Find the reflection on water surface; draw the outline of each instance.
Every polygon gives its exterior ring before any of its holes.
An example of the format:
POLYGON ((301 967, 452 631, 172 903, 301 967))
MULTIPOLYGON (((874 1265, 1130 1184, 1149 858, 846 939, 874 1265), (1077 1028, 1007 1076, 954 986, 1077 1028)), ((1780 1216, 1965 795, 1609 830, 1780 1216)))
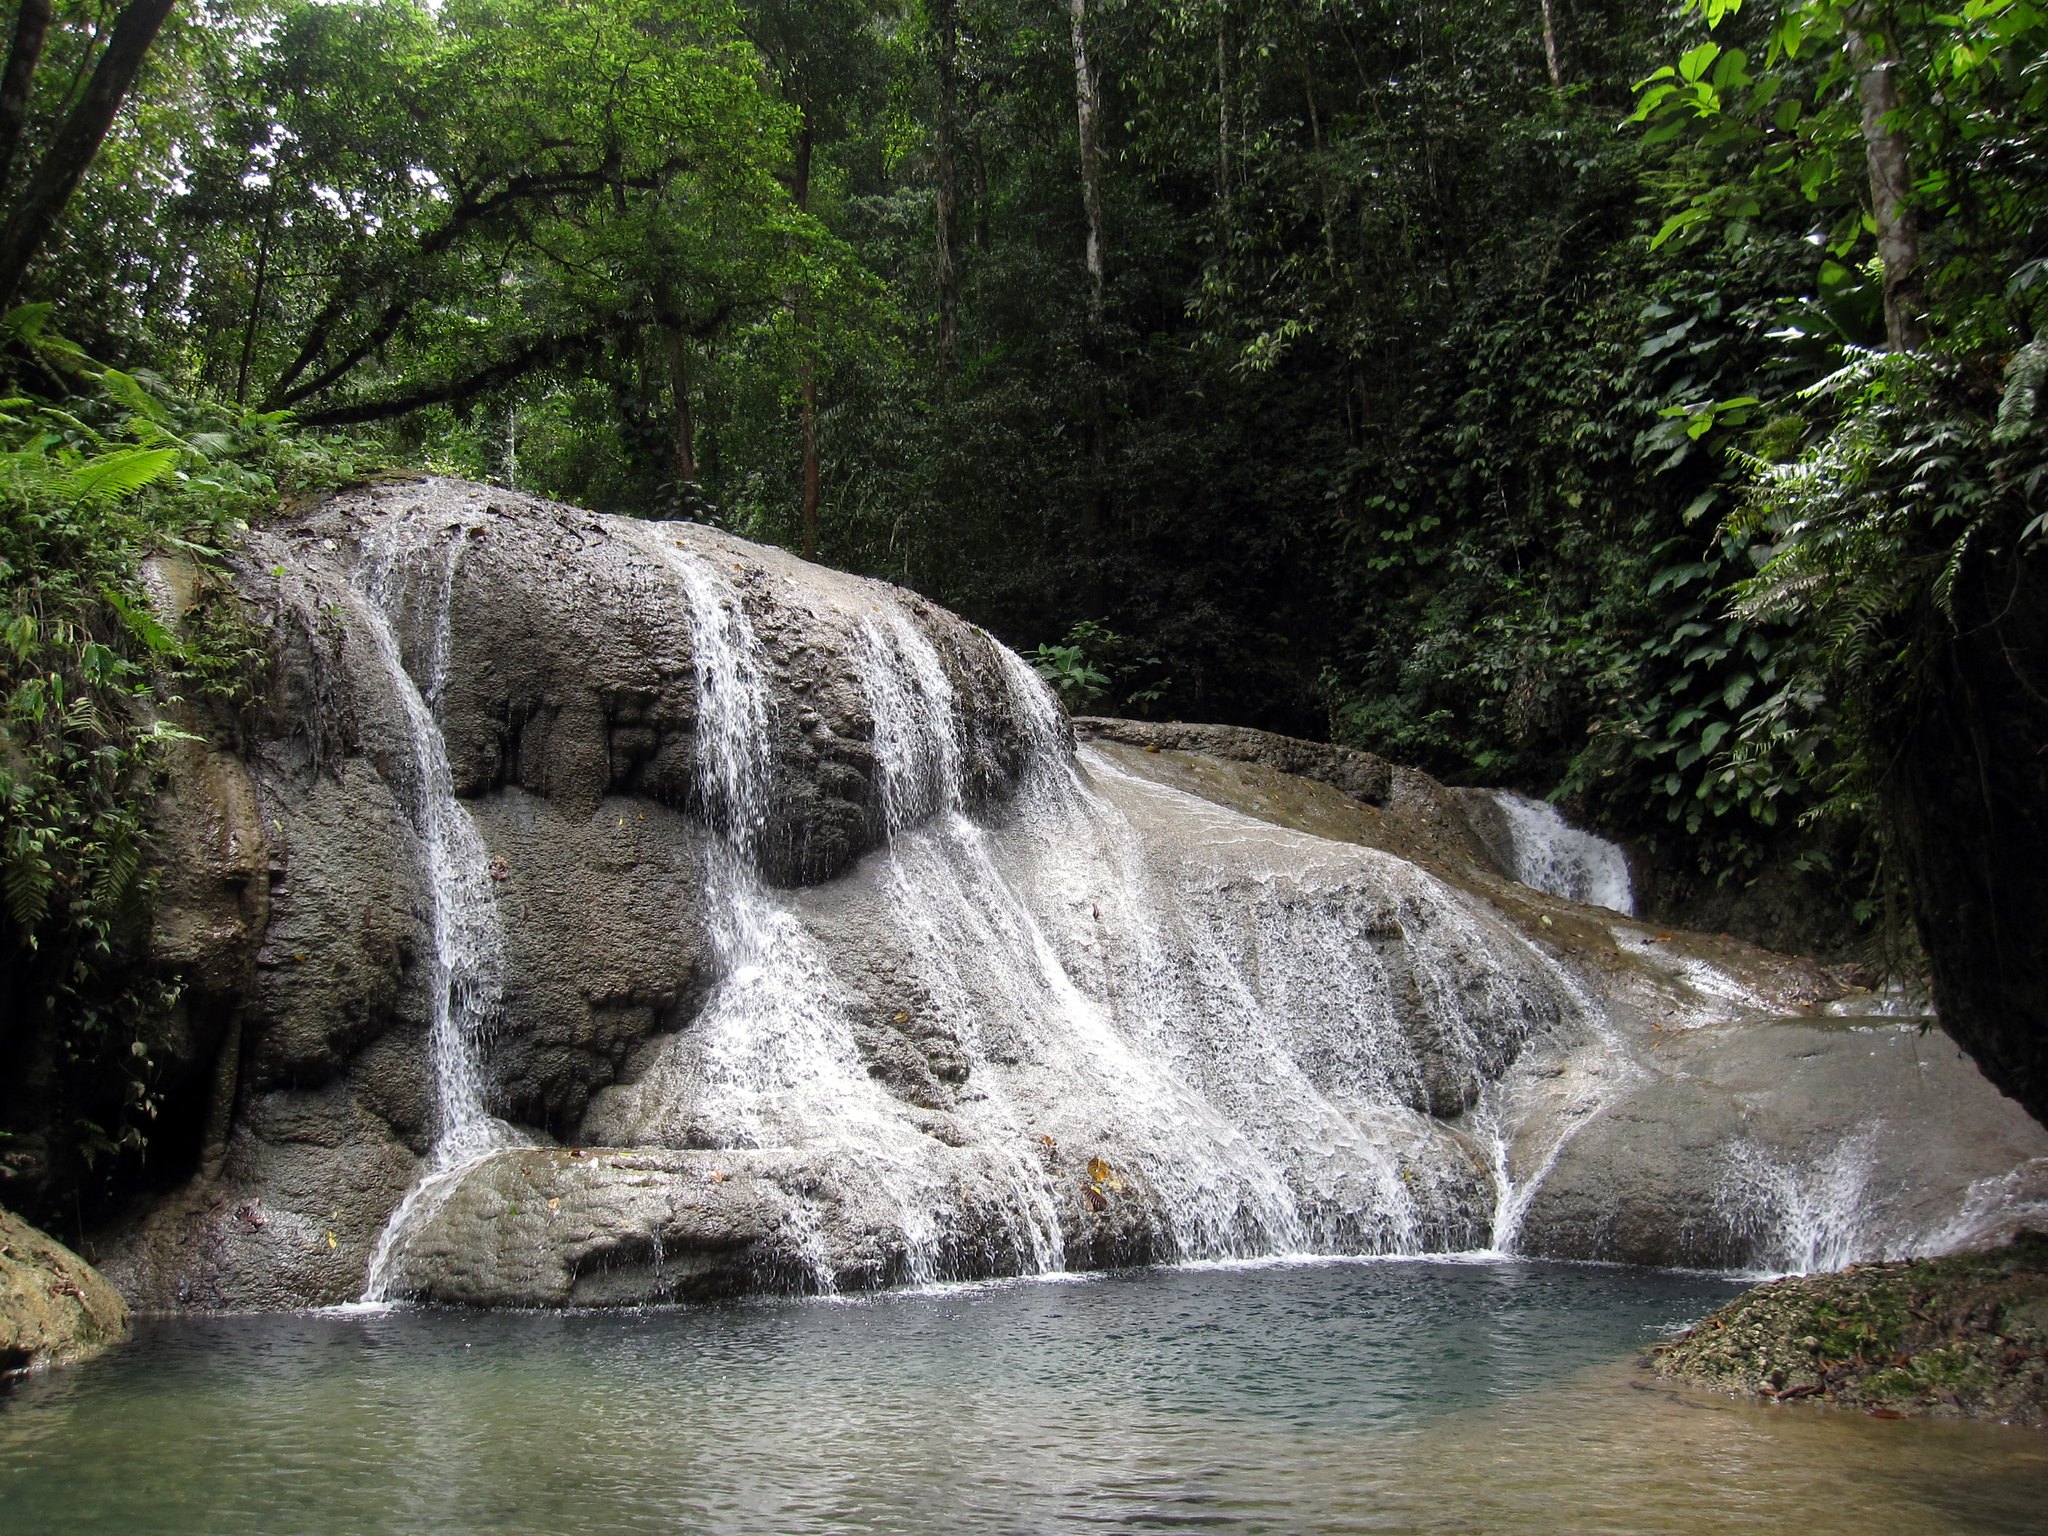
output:
POLYGON ((1518 1263, 1383 1262, 1144 1271, 1084 1280, 623 1315, 351 1314, 146 1323, 133 1345, 92 1366, 29 1383, 0 1408, 0 1530, 12 1533, 532 1532, 1027 1532, 1047 1530, 2039 1532, 2048 1502, 2048 1437, 1997 1427, 1911 1423, 1684 1398, 1650 1384, 1627 1360, 1635 1346, 1719 1303, 1735 1288, 1713 1277, 1518 1263))

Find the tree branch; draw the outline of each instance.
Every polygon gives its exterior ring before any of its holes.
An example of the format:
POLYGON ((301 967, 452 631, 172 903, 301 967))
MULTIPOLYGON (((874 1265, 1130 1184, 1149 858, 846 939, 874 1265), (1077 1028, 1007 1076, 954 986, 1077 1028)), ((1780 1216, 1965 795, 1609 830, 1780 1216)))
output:
POLYGON ((392 336, 427 295, 416 282, 400 297, 389 301, 381 315, 347 352, 304 383, 299 382, 326 351, 335 330, 348 315, 356 300, 402 281, 411 270, 443 253, 468 231, 508 210, 575 191, 601 190, 608 186, 647 191, 657 187, 681 165, 677 161, 645 176, 621 177, 609 163, 592 170, 510 174, 496 191, 484 192, 487 180, 463 196, 444 224, 420 238, 403 262, 393 257, 384 276, 367 283, 350 282, 345 275, 311 322, 297 354, 272 387, 266 409, 283 408, 315 396, 339 381, 392 336))
POLYGON ((362 401, 298 415, 299 424, 312 427, 344 426, 388 419, 430 406, 461 403, 511 382, 539 368, 553 365, 592 351, 610 338, 615 326, 609 323, 568 335, 537 338, 473 373, 416 387, 404 393, 379 400, 362 401))
POLYGON ((176 0, 127 0, 82 97, 62 125, 25 190, 0 229, 0 310, 12 304, 31 262, 47 242, 65 206, 78 187, 132 87, 149 50, 176 0))
POLYGON ((15 30, 0 83, 0 196, 4 196, 26 118, 35 71, 52 17, 52 0, 22 0, 15 30))

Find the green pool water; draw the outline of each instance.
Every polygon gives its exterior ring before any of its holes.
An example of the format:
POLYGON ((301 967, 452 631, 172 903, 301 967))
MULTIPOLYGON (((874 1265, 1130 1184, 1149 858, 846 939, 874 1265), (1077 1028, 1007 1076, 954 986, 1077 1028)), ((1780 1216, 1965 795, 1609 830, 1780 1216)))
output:
POLYGON ((133 1343, 90 1366, 29 1381, 0 1403, 0 1533, 559 1532, 1513 1531, 2048 1531, 2048 1436, 1991 1426, 1886 1422, 1807 1409, 1750 1407, 1671 1392, 1632 1365, 1634 1349, 1733 1295, 1734 1285, 1708 1276, 1524 1263, 1370 1262, 1174 1269, 832 1301, 790 1301, 611 1315, 485 1315, 392 1311, 143 1323, 133 1343))

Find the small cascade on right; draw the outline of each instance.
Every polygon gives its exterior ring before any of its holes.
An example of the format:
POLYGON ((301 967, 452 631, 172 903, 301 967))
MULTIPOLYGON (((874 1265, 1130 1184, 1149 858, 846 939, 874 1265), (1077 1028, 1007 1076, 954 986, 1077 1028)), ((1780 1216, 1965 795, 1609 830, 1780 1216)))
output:
POLYGON ((1841 1269, 1851 1263, 1891 1256, 1869 1228, 1868 1183, 1877 1126, 1842 1139, 1823 1157, 1806 1163, 1787 1158, 1749 1140, 1726 1148, 1717 1199, 1735 1232, 1751 1241, 1755 1265, 1766 1272, 1804 1274, 1841 1269))
POLYGON ((1618 845, 1569 824, 1555 805, 1510 790, 1480 791, 1497 806, 1504 825, 1508 871, 1517 882, 1548 894, 1614 911, 1625 916, 1635 916, 1634 894, 1626 855, 1618 845))

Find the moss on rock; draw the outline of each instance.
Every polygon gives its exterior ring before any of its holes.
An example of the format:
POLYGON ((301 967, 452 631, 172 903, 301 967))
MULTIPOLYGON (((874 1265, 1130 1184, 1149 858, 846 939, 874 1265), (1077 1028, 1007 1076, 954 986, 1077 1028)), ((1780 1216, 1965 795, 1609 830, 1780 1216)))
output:
POLYGON ((72 1251, 5 1209, 0 1207, 0 1380, 16 1371, 81 1361, 128 1337, 131 1316, 125 1302, 104 1277, 72 1251))
POLYGON ((2048 1235, 2024 1234, 2006 1247, 1985 1253, 1851 1267, 1836 1273, 1789 1278, 1759 1286, 1718 1310, 1686 1333, 1647 1351, 1647 1364, 1665 1378, 1772 1401, 1817 1400, 1889 1416, 1910 1414, 1993 1419, 2048 1429, 2048 1235))

